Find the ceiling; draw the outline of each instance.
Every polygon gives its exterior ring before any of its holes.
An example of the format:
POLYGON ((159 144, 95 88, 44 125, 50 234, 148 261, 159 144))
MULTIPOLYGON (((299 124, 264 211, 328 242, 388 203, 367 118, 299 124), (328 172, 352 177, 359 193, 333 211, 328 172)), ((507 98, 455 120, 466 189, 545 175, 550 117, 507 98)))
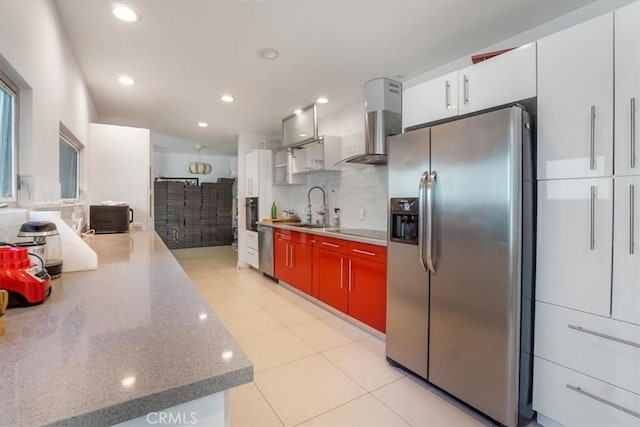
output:
POLYGON ((330 102, 319 106, 319 118, 362 100, 363 82, 382 76, 405 80, 517 34, 593 1, 591 0, 484 0, 306 1, 122 0, 142 17, 137 23, 126 23, 113 18, 111 2, 100 0, 55 0, 56 6, 98 112, 99 122, 144 127, 173 137, 181 142, 165 149, 178 152, 194 152, 196 142, 205 145, 208 154, 235 155, 239 131, 274 137, 279 135, 282 118, 324 95, 330 102), (280 52, 279 58, 270 61, 260 58, 255 51, 270 46, 280 52), (115 78, 122 73, 132 76, 137 84, 129 87, 119 85, 115 78), (223 103, 219 97, 226 93, 234 95, 235 103, 223 103), (198 121, 208 122, 208 128, 198 128, 198 121))

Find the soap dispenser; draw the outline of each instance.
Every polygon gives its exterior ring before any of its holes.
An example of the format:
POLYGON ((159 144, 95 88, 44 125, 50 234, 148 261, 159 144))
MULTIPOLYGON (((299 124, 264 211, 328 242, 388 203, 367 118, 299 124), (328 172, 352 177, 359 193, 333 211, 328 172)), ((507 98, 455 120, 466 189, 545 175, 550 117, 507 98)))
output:
POLYGON ((340 209, 338 208, 334 208, 334 219, 335 227, 340 227, 340 209))

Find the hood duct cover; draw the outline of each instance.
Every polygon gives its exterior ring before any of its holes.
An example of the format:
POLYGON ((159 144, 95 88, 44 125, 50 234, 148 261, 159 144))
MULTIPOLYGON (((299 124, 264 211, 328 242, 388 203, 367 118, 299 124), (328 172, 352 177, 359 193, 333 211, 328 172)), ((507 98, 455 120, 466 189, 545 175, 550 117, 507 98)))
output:
POLYGON ((365 153, 342 160, 348 163, 383 165, 387 163, 387 136, 401 133, 402 122, 401 109, 401 94, 402 88, 401 83, 385 78, 378 78, 365 83, 365 106, 366 110, 365 121, 365 153))

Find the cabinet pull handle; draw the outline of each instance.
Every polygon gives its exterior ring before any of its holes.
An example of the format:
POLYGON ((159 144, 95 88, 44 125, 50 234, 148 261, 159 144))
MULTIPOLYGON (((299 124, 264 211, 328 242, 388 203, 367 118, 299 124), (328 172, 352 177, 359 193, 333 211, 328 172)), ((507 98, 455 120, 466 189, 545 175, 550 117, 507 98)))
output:
POLYGON ((338 245, 326 242, 322 242, 322 244, 328 246, 336 248, 337 248, 341 247, 338 245))
POLYGON ((596 170, 595 151, 595 117, 596 119, 595 105, 592 105, 590 113, 590 170, 596 170))
POLYGON ((629 233, 629 253, 633 255, 634 251, 635 241, 634 243, 635 233, 635 185, 631 184, 629 188, 630 192, 629 203, 630 201, 630 207, 629 212, 630 216, 629 233))
POLYGON ((591 186, 590 199, 590 249, 595 251, 595 214, 596 192, 596 186, 591 186))
POLYGON ((370 256, 376 256, 376 254, 372 252, 356 249, 352 249, 353 252, 370 256))
POLYGON ((344 258, 341 258, 341 262, 340 279, 340 288, 343 289, 344 287, 344 258))
POLYGON ((630 113, 631 117, 630 124, 630 167, 635 169, 635 120, 636 110, 635 101, 635 97, 630 99, 630 113))
POLYGON ((586 391, 579 387, 568 384, 567 383, 566 387, 571 390, 604 404, 626 413, 637 418, 640 418, 640 413, 636 412, 612 402, 586 391))
POLYGON ((349 260, 348 267, 348 275, 349 273, 348 282, 348 291, 351 292, 352 290, 352 260, 349 260))
POLYGON ((463 80, 463 90, 464 100, 464 104, 467 105, 469 104, 469 79, 467 75, 464 75, 463 80))
POLYGON ((570 324, 568 324, 568 328, 581 332, 592 335, 596 336, 623 344, 638 348, 640 348, 640 344, 635 342, 631 341, 605 334, 578 326, 570 324))
POLYGON ((290 256, 290 268, 292 268, 294 267, 293 260, 293 255, 294 249, 293 245, 290 245, 290 252, 289 250, 290 256))
POLYGON ((451 107, 450 96, 450 91, 451 85, 449 81, 447 79, 445 82, 445 105, 446 109, 449 109, 451 107))
POLYGON ((285 251, 286 249, 285 258, 285 265, 288 266, 289 266, 289 244, 287 243, 285 243, 285 251))

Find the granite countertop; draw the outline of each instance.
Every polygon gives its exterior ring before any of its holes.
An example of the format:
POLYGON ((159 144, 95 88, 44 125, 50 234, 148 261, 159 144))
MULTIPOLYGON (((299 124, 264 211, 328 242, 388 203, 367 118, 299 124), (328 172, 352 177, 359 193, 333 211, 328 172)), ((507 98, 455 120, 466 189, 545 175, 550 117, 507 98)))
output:
POLYGON ((7 335, 0 337, 0 425, 41 425, 45 424, 109 425, 213 394, 253 380, 253 366, 221 322, 214 314, 170 252, 153 231, 136 231, 131 233, 93 236, 86 240, 98 254, 99 268, 94 271, 66 273, 52 283, 52 295, 40 306, 9 309, 6 318, 7 335))
POLYGON ((259 224, 279 229, 291 230, 299 232, 324 236, 363 243, 366 243, 381 246, 387 246, 386 232, 384 231, 336 227, 318 228, 298 226, 285 223, 274 223, 260 220, 259 224))

